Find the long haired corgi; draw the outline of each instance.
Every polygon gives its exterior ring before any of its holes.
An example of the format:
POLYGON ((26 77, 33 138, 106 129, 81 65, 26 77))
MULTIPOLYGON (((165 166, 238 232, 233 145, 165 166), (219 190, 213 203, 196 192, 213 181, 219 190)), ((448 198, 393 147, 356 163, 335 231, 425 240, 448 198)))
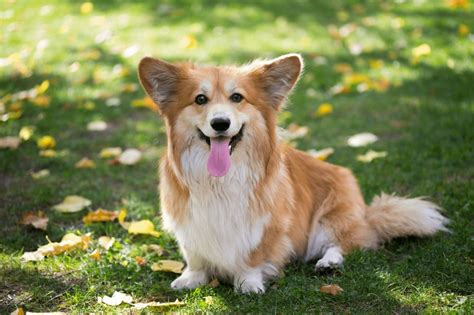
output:
POLYGON ((265 281, 279 272, 291 259, 298 258, 308 261, 317 259, 315 269, 339 267, 343 262, 343 257, 355 249, 373 249, 392 238, 410 235, 427 236, 446 229, 447 219, 440 214, 438 206, 421 198, 407 199, 385 194, 375 197, 370 205, 365 204, 357 182, 350 170, 318 160, 281 142, 277 134, 277 114, 298 80, 303 68, 302 58, 297 54, 288 54, 272 60, 259 60, 245 66, 200 66, 190 63, 171 64, 148 56, 139 63, 139 78, 145 90, 158 106, 166 125, 167 135, 167 151, 160 163, 160 192, 163 227, 175 235, 187 264, 183 274, 171 283, 173 289, 191 289, 207 283, 214 276, 233 282, 235 290, 245 293, 264 293, 265 281))

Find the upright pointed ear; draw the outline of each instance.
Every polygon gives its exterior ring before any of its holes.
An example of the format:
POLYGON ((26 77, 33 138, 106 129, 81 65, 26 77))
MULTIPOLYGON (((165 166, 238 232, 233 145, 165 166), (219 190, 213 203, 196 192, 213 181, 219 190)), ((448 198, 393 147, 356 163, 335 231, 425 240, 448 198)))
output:
POLYGON ((251 65, 252 68, 255 67, 251 74, 255 76, 255 85, 264 93, 266 102, 276 109, 279 109, 290 93, 298 80, 303 68, 303 58, 298 54, 288 54, 266 62, 257 61, 255 65, 251 65))
POLYGON ((147 93, 160 108, 163 111, 170 102, 172 97, 176 94, 180 71, 179 67, 163 61, 149 57, 145 57, 140 62, 138 68, 139 77, 142 85, 147 93))

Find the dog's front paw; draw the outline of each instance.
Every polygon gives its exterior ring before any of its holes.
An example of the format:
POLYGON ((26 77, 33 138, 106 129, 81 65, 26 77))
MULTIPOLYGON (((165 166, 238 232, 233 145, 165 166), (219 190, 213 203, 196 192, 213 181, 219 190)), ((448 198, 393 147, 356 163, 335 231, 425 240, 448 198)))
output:
POLYGON ((318 271, 322 271, 328 269, 335 269, 341 267, 343 263, 343 257, 339 249, 335 248, 331 248, 331 249, 327 251, 323 257, 319 260, 317 262, 315 268, 318 271))
POLYGON ((209 279, 207 275, 204 271, 193 271, 186 269, 181 276, 174 280, 171 284, 171 288, 175 290, 189 289, 193 289, 200 286, 208 283, 209 279))
POLYGON ((261 294, 265 293, 265 289, 262 277, 261 270, 252 270, 245 274, 241 274, 234 279, 234 288, 236 292, 245 293, 243 294, 252 293, 261 294))

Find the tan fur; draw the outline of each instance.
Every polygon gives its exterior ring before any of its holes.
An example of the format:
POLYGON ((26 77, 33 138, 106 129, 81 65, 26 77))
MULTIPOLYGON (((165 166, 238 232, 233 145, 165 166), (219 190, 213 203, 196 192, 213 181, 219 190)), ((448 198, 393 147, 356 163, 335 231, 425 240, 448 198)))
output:
MULTIPOLYGON (((298 79, 302 66, 302 59, 296 55, 289 55, 270 61, 259 61, 244 67, 201 67, 188 63, 172 65, 147 57, 140 63, 139 74, 144 88, 158 104, 165 120, 168 136, 168 153, 162 159, 160 170, 160 194, 163 214, 168 217, 173 226, 165 226, 171 231, 190 220, 189 208, 190 188, 185 183, 184 169, 181 158, 185 152, 196 146, 207 148, 206 143, 197 139, 195 122, 200 125, 210 107, 229 103, 224 84, 230 82, 234 83, 245 98, 240 104, 231 104, 233 111, 247 119, 243 138, 232 158, 237 161, 244 160, 251 151, 257 158, 249 162, 248 168, 255 174, 255 182, 245 183, 255 188, 249 200, 248 210, 254 221, 269 213, 270 219, 257 246, 244 257, 248 268, 256 268, 269 264, 278 270, 294 257, 311 258, 324 255, 329 247, 339 248, 344 255, 357 248, 375 248, 380 244, 395 237, 410 235, 425 236, 445 229, 444 224, 448 222, 438 211, 438 205, 419 199, 407 199, 383 194, 375 198, 371 206, 366 206, 356 180, 348 169, 317 160, 304 153, 281 143, 278 138, 276 128, 276 118, 278 110, 298 79), (193 103, 199 86, 205 80, 209 81, 213 89, 209 105, 199 106, 193 103), (309 240, 319 233, 328 240, 324 242, 320 254, 308 253, 309 240)), ((209 266, 218 263, 210 261, 209 266)), ((221 209, 228 212, 233 209, 221 209)))

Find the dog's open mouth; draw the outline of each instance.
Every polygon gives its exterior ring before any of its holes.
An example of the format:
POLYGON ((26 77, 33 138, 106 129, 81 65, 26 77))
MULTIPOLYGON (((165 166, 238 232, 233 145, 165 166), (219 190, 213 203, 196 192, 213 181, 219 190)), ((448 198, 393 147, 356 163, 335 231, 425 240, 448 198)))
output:
MULTIPOLYGON (((230 149, 230 154, 232 154, 234 149, 238 142, 240 142, 242 138, 243 134, 244 125, 243 124, 239 131, 236 135, 232 137, 229 143, 230 149)), ((197 128, 199 135, 200 139, 204 140, 210 147, 211 144, 211 139, 207 136, 198 128, 197 128)), ((221 136, 220 136, 216 138, 226 138, 221 136)))
POLYGON ((210 150, 207 162, 207 169, 210 175, 214 177, 221 177, 226 175, 230 169, 232 161, 231 160, 231 156, 238 142, 242 139, 244 126, 242 126, 238 133, 234 136, 230 138, 229 137, 221 136, 211 138, 207 136, 198 128, 198 132, 200 136, 200 138, 208 143, 210 150))

